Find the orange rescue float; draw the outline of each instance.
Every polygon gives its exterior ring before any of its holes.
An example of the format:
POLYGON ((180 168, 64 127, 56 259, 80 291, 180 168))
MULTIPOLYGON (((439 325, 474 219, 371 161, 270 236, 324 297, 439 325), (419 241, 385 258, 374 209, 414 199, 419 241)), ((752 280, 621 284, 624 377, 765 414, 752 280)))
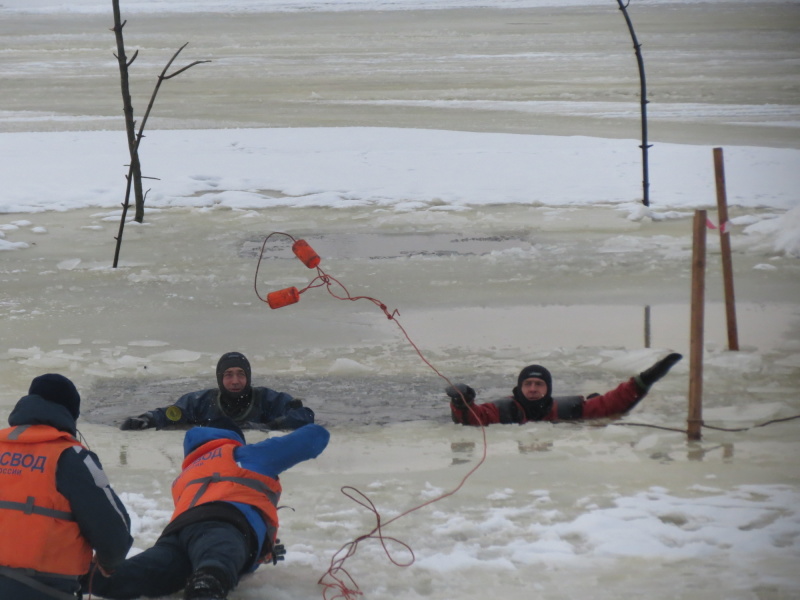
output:
POLYGON ((321 259, 305 240, 300 239, 293 243, 292 250, 297 257, 309 268, 315 268, 320 264, 321 259))
POLYGON ((284 289, 272 292, 267 295, 267 302, 271 309, 275 309, 292 304, 297 303, 300 297, 300 293, 296 287, 290 287, 284 289))

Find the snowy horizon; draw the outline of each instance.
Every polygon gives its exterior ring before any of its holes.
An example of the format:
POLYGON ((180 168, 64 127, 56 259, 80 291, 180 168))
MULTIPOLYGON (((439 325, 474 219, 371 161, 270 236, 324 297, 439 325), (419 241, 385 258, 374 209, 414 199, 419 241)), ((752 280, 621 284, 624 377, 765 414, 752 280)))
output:
MULTIPOLYGON (((445 10, 475 8, 500 10, 534 8, 596 7, 617 6, 612 0, 499 0, 495 1, 479 0, 225 0, 120 0, 120 8, 127 14, 167 12, 173 13, 192 12, 226 13, 301 12, 389 11, 412 10, 445 10)), ((54 13, 67 14, 111 14, 111 0, 38 0, 34 3, 29 0, 5 0, 0 7, 0 12, 40 14, 54 13)), ((696 4, 774 4, 773 0, 646 0, 647 6, 660 6, 696 4)), ((796 4, 799 0, 786 0, 785 4, 796 4)))

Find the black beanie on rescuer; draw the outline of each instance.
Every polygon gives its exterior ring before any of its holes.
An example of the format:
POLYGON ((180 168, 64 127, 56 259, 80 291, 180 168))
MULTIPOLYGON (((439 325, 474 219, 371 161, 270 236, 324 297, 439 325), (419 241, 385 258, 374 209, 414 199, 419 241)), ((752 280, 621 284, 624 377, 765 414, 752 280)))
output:
POLYGON ((31 395, 36 395, 50 402, 66 407, 74 419, 77 420, 80 413, 80 396, 73 382, 65 376, 58 374, 44 374, 33 379, 28 392, 31 395))
POLYGON ((216 373, 217 380, 220 391, 225 392, 222 381, 224 373, 227 369, 237 367, 243 369, 246 375, 247 381, 246 389, 251 387, 251 367, 247 358, 242 354, 238 352, 229 352, 222 355, 217 364, 216 373))
POLYGON ((537 378, 545 381, 547 388, 547 396, 552 396, 552 378, 550 372, 545 368, 539 365, 529 365, 522 369, 518 377, 517 387, 521 389, 523 381, 529 378, 537 378))

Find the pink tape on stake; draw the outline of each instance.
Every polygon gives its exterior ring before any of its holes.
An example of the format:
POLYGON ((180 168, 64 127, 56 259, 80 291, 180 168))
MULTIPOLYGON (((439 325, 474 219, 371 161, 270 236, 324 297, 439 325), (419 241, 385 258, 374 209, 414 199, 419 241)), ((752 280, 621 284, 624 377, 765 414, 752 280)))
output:
POLYGON ((717 228, 714 224, 709 218, 706 219, 706 224, 707 228, 712 229, 717 229, 717 228))

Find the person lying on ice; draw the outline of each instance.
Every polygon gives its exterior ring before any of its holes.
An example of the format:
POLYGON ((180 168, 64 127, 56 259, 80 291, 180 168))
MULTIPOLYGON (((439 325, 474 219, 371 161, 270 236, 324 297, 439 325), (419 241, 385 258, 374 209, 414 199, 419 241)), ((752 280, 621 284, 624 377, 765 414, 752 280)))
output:
POLYGON ((171 486, 175 509, 170 522, 152 547, 126 560, 108 577, 95 573, 93 578, 84 578, 83 591, 106 598, 115 599, 168 596, 183 589, 185 600, 224 600, 243 575, 255 571, 264 561, 275 563, 283 558, 284 550, 278 539, 278 502, 282 491, 279 474, 301 462, 315 458, 326 448, 331 434, 320 425, 308 424, 290 433, 251 444, 246 444, 243 431, 227 417, 187 431, 184 438, 184 459, 181 472, 171 486))
POLYGON ((79 599, 80 577, 89 572, 93 564, 101 570, 111 571, 124 561, 133 541, 130 532, 130 518, 124 506, 112 488, 97 456, 78 441, 76 422, 80 414, 80 396, 73 382, 62 374, 48 373, 32 379, 28 394, 19 400, 8 417, 9 428, 0 430, 0 598, 4 600, 52 600, 56 598, 79 599))
POLYGON ((140 430, 154 427, 160 429, 171 426, 199 425, 218 417, 229 417, 239 425, 276 430, 291 430, 314 422, 314 413, 310 408, 303 406, 302 400, 266 387, 251 387, 251 365, 244 355, 238 352, 228 352, 219 359, 216 370, 217 388, 191 392, 180 397, 174 405, 149 411, 141 415, 125 419, 119 428, 123 430, 140 430))
POLYGON ((622 383, 614 389, 602 395, 594 394, 586 398, 579 396, 558 398, 552 396, 552 377, 547 369, 539 365, 530 365, 521 370, 512 397, 481 404, 474 404, 475 395, 474 388, 462 383, 447 387, 445 391, 450 398, 451 415, 454 422, 466 425, 512 424, 521 424, 531 421, 550 421, 592 419, 616 416, 628 412, 645 396, 653 384, 662 378, 682 358, 682 354, 672 353, 657 362, 646 370, 622 383))

